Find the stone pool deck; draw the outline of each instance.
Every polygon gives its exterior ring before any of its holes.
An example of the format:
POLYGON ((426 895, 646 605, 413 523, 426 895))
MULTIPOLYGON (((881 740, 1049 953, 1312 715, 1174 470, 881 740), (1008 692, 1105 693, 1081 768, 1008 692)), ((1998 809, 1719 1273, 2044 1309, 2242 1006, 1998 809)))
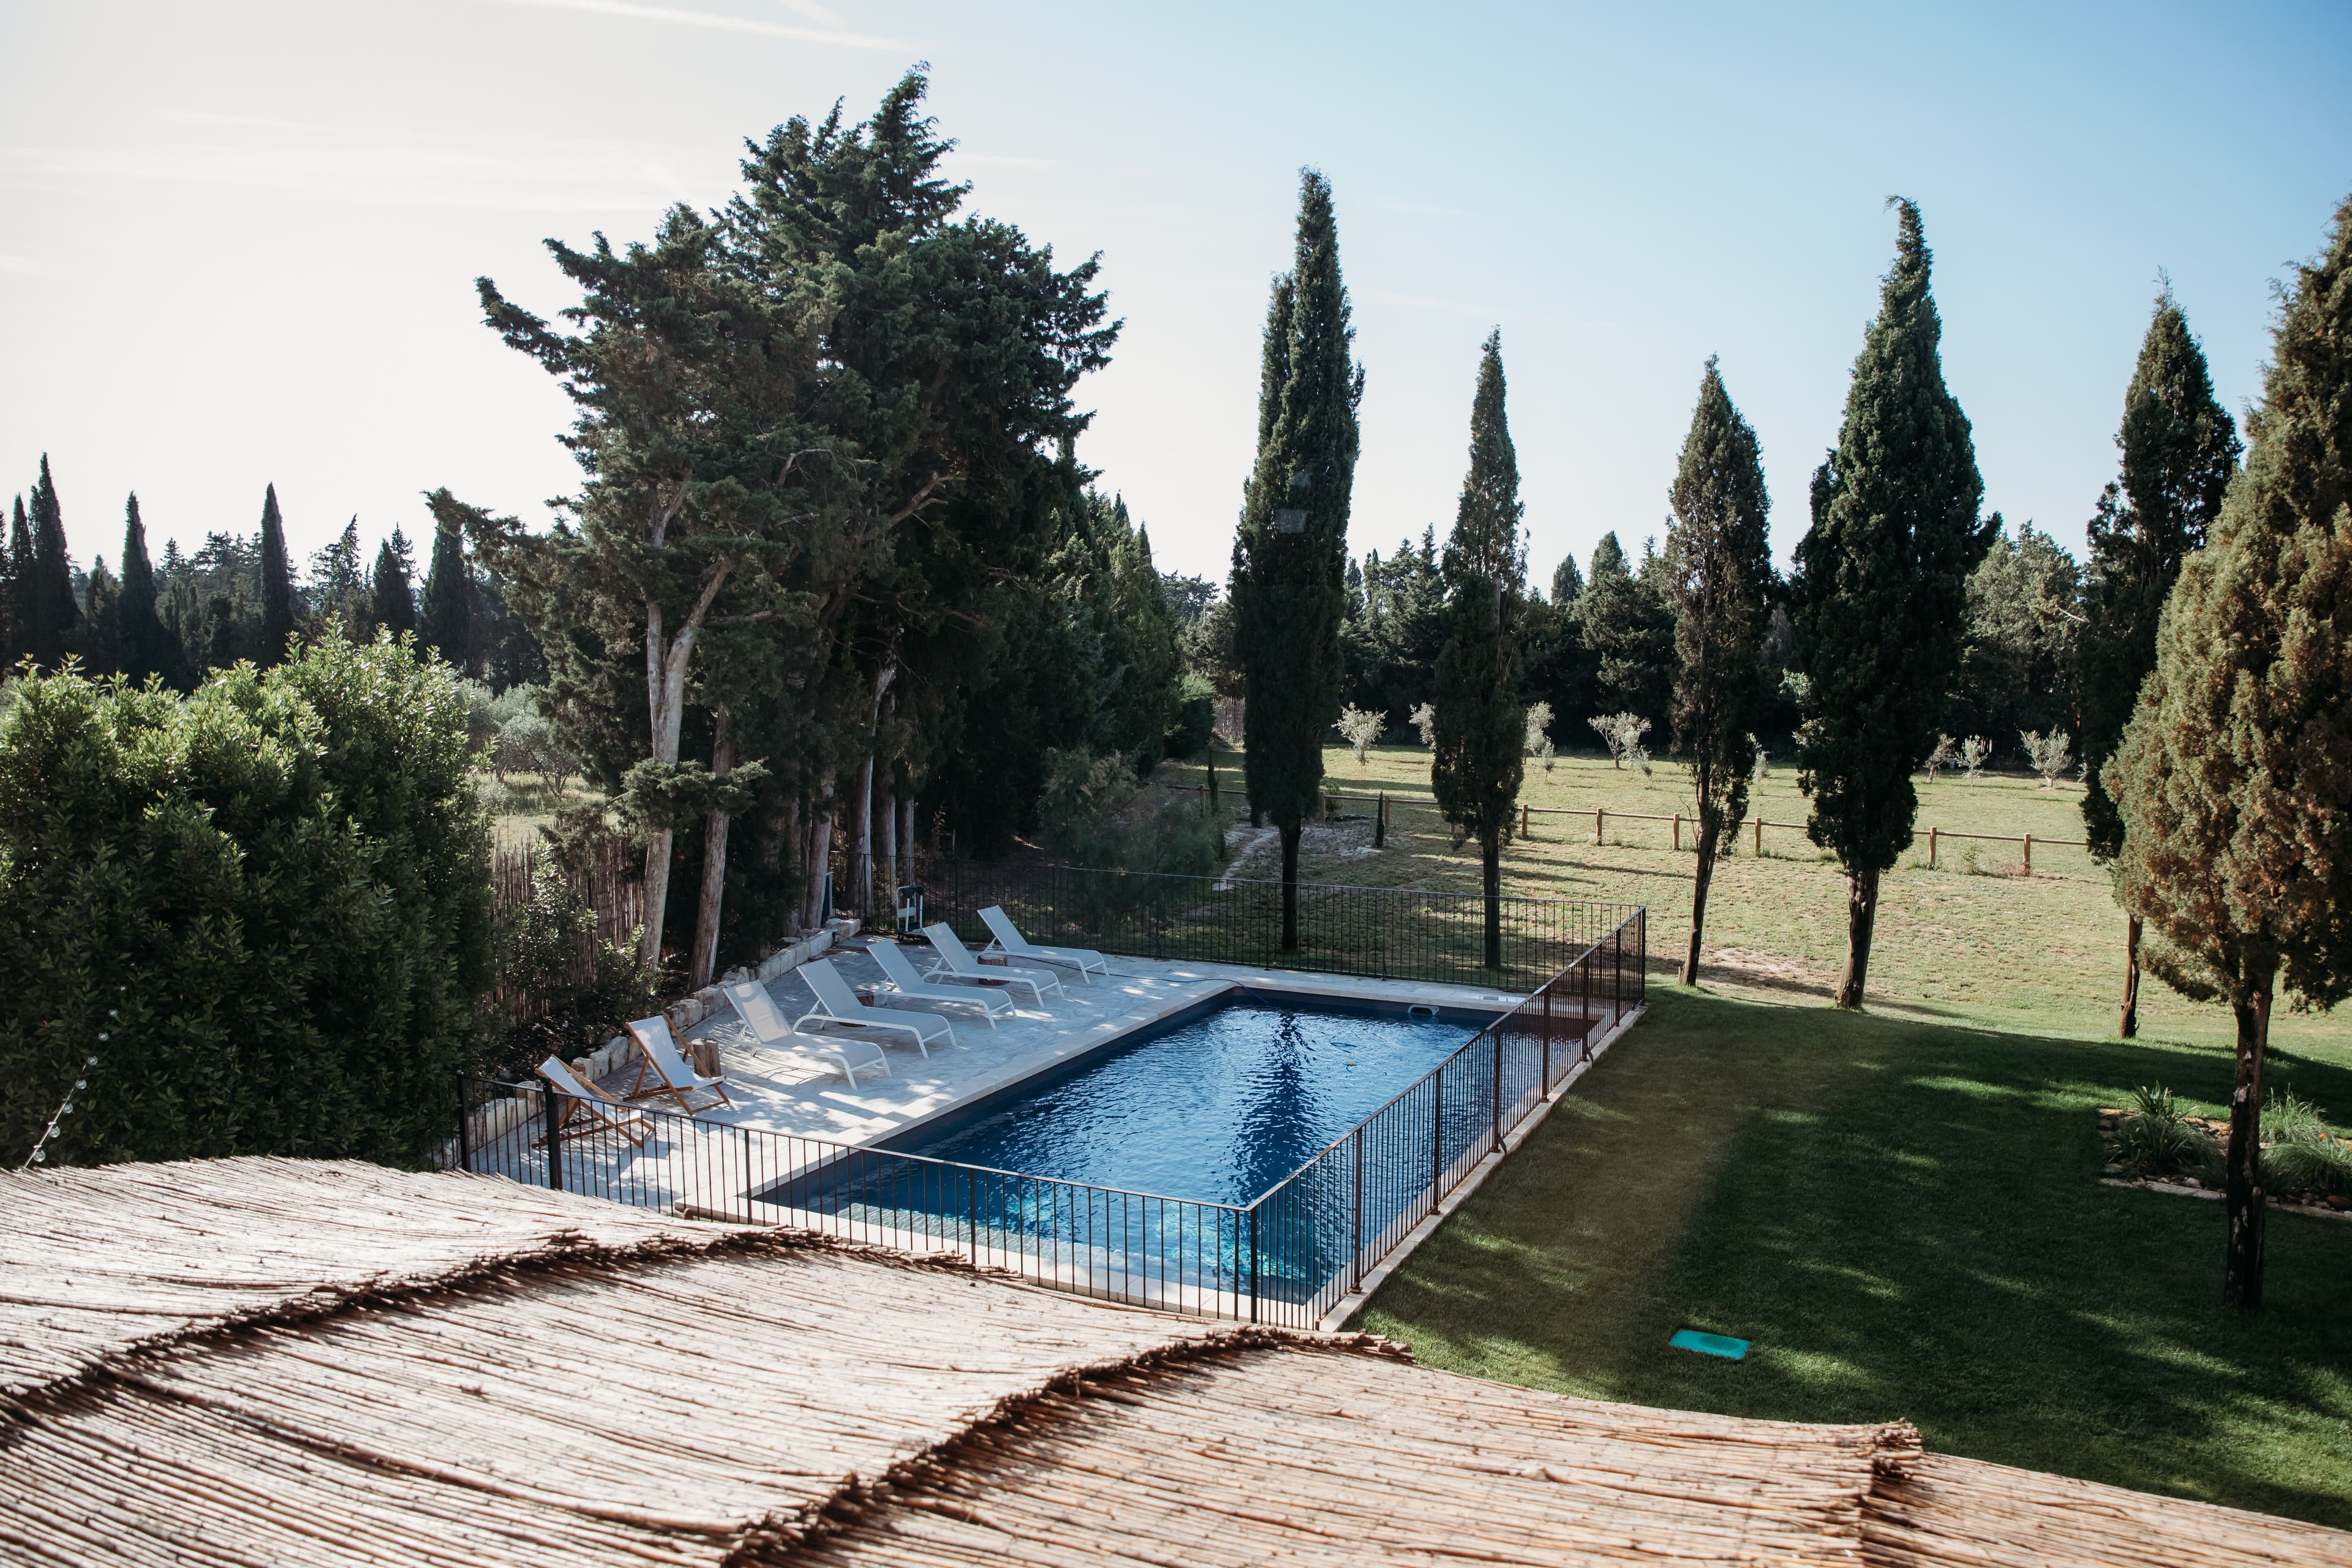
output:
MULTIPOLYGON (((1062 997, 1048 995, 1042 1010, 1023 997, 991 1027, 973 1007, 922 1008, 921 1014, 953 1025, 955 1043, 930 1045, 928 1058, 902 1034, 885 1046, 892 1076, 877 1079, 861 1070, 855 1089, 828 1058, 814 1051, 759 1047, 730 1009, 693 1028, 688 1038, 718 1042, 732 1107, 700 1093, 692 1098, 697 1120, 854 1146, 874 1142, 1140 1029, 1234 985, 1341 1001, 1414 1002, 1499 1016, 1521 999, 1517 994, 1486 988, 1111 956, 1109 976, 1087 984, 1066 973, 1062 997)), ((826 955, 855 988, 880 984, 881 972, 860 941, 826 955)), ((789 1020, 814 1007, 813 994, 796 970, 768 982, 768 991, 789 1020)), ((637 1070, 632 1066, 603 1080, 615 1093, 628 1088, 637 1070)), ((905 944, 919 971, 930 967, 928 944, 905 944)), ((645 1100, 650 1109, 675 1109, 675 1100, 645 1100)), ((877 1009, 877 1018, 888 1019, 899 1009, 877 1009)))

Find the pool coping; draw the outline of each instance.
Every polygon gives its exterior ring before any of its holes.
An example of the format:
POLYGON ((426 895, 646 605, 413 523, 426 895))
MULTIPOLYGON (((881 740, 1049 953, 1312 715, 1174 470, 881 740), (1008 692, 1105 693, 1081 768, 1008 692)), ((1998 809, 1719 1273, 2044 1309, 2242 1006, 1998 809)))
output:
POLYGON ((1505 1135, 1501 1149, 1488 1152, 1437 1205, 1363 1275, 1356 1289, 1340 1299, 1316 1324, 1318 1331, 1337 1331, 1370 1300, 1391 1276, 1479 1188, 1483 1182, 1541 1125, 1554 1107, 1625 1032, 1647 1014, 1645 1002, 1624 1013, 1592 1046, 1589 1057, 1580 1060, 1513 1131, 1505 1135))

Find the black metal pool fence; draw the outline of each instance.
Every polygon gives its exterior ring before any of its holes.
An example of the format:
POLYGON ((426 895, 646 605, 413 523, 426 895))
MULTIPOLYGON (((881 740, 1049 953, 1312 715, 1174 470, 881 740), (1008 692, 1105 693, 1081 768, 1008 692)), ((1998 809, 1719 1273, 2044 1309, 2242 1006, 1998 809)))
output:
POLYGON ((828 1142, 647 1109, 620 1125, 557 1092, 468 1078, 456 1154, 462 1168, 701 1217, 801 1226, 855 1242, 919 1252, 950 1251, 1047 1287, 1200 1315, 1310 1328, 1364 1283, 1365 1275, 1507 1140, 1603 1037, 1645 1002, 1645 911, 1635 907, 1522 1002, 1248 1205, 1184 1200, 828 1142))
POLYGON ((1623 921, 1635 906, 1507 896, 1498 899, 1502 964, 1486 964, 1486 900, 1481 893, 1313 883, 1297 886, 1297 945, 1282 946, 1283 887, 1279 880, 1100 869, 1050 863, 923 860, 905 885, 892 886, 887 865, 851 855, 835 860, 835 901, 858 913, 868 931, 903 930, 900 910, 922 921, 945 921, 966 942, 979 946, 991 939, 978 910, 1000 904, 1034 943, 1087 947, 1128 956, 1390 978, 1417 979, 1531 992, 1623 921))

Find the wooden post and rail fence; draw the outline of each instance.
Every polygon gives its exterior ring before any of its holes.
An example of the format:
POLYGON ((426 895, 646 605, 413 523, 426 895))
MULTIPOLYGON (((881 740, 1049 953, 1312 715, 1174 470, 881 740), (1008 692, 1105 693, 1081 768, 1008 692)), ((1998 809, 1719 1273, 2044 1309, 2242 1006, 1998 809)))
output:
MULTIPOLYGON (((1670 823, 1674 849, 1682 849, 1681 830, 1685 824, 1693 826, 1696 848, 1696 817, 1691 814, 1649 814, 1612 810, 1605 807, 1543 807, 1520 803, 1519 835, 1531 838, 1533 815, 1592 818, 1592 844, 1604 844, 1608 819, 1670 823)), ((1914 830, 1913 840, 1927 839, 1928 868, 1937 868, 1942 840, 1952 839, 2021 844, 2023 875, 2032 876, 2033 847, 2088 847, 2084 839, 2037 836, 1973 833, 1930 826, 1914 830)), ((1396 799, 1383 790, 1371 795, 1349 795, 1340 791, 1325 792, 1327 820, 1329 805, 1353 799, 1372 806, 1376 847, 1383 846, 1392 821, 1391 814, 1396 799)), ((1805 824, 1768 820, 1759 816, 1743 819, 1737 828, 1752 836, 1753 853, 1761 856, 1764 829, 1803 831, 1805 824)), ((1205 786, 1169 784, 1165 787, 1205 794, 1205 786)), ((1404 797, 1434 809, 1434 804, 1404 797)))

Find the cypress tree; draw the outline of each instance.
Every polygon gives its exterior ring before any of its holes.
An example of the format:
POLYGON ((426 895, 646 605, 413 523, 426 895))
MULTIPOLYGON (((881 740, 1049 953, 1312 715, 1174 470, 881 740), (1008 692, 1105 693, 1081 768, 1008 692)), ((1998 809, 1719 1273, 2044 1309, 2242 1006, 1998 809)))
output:
POLYGON ((1911 773, 1932 752, 1959 665, 1967 621, 1966 581, 1992 537, 1978 516, 1982 489, 1967 418, 1942 382, 1938 349, 1940 325, 1930 292, 1930 261, 1916 205, 1899 197, 1897 258, 1884 282, 1881 309, 1857 359, 1837 446, 1812 479, 1812 527, 1799 545, 1790 605, 1798 663, 1810 679, 1813 712, 1800 736, 1800 783, 1812 801, 1808 837, 1835 853, 1849 879, 1848 952, 1835 998, 1842 1008, 1862 1005, 1882 874, 1909 844, 1917 806, 1911 773))
POLYGON ((1584 590, 1584 579, 1571 552, 1564 555, 1553 576, 1551 585, 1551 603, 1564 610, 1572 607, 1584 590))
POLYGON ((292 572, 273 483, 267 487, 260 529, 260 551, 261 646, 258 665, 265 669, 285 660, 288 641, 295 630, 292 572))
POLYGON ((1486 965, 1498 970, 1502 964, 1499 858, 1524 774, 1525 711, 1518 700, 1525 566, 1516 455, 1507 426, 1498 329, 1486 342, 1473 405, 1469 467, 1444 561, 1445 641, 1437 659, 1433 792, 1447 820, 1479 842, 1482 859, 1486 965))
POLYGON ((2224 1303, 2251 1312, 2263 1305, 2263 1208, 2259 1142, 2267 1028, 2279 978, 2309 1005, 2326 1008, 2352 990, 2352 201, 2345 202, 2322 258, 2298 268, 2284 296, 2261 403, 2249 416, 2246 467, 2231 485, 2207 546, 2189 555, 2158 621, 2155 664, 2104 780, 2126 826, 2116 867, 2122 902, 2147 923, 2147 966, 2185 995, 2227 1001, 2235 1020, 2235 1068, 2227 1161, 2224 1303))
POLYGON ((27 516, 21 493, 14 499, 12 529, 4 547, 0 547, 0 676, 11 671, 26 651, 24 637, 24 617, 27 576, 32 556, 27 516))
POLYGON ((75 647, 86 670, 94 677, 114 674, 121 668, 121 591, 118 580, 108 571, 102 556, 93 560, 85 591, 81 621, 75 647))
POLYGON ((435 542, 421 602, 419 630, 420 642, 461 672, 472 673, 472 584, 464 555, 461 504, 444 488, 426 497, 436 521, 435 542))
POLYGON ((1671 700, 1673 668, 1673 626, 1670 613, 1653 585, 1630 571, 1625 554, 1613 531, 1603 534, 1592 552, 1591 574, 1577 600, 1573 625, 1595 668, 1596 698, 1604 709, 1627 710, 1652 720, 1664 718, 1671 700))
POLYGON ((371 579, 370 615, 371 630, 387 631, 394 638, 416 630, 416 614, 405 540, 396 526, 391 537, 381 543, 371 579))
POLYGON ((1350 310, 1340 270, 1329 186, 1318 172, 1303 172, 1293 269, 1274 283, 1265 341, 1257 455, 1235 542, 1232 581, 1236 652, 1247 685, 1244 766, 1250 802, 1279 829, 1283 856, 1283 949, 1296 950, 1298 845, 1303 822, 1318 803, 1322 773, 1322 738, 1338 715, 1347 528, 1359 441, 1358 408, 1364 381, 1351 356, 1350 310))
MULTIPOLYGON (((2207 362, 2168 287, 2158 298, 2129 384, 2116 444, 2121 453, 2120 480, 2108 482, 2088 526, 2089 560, 2077 653, 2081 702, 2079 751, 2087 767, 2083 810, 2090 851, 2102 864, 2112 864, 2122 851, 2125 822, 2101 778, 2156 658, 2157 626, 2163 605, 2188 555, 2202 547, 2235 473, 2241 447, 2233 420, 2214 397, 2207 362)), ((2126 912, 2126 975, 2118 1031, 2126 1038, 2136 1035, 2142 919, 2126 912)))
POLYGON ((1706 899, 1717 854, 1745 813, 1755 752, 1752 734, 1763 710, 1762 660, 1774 582, 1768 535, 1768 503, 1756 434, 1732 405, 1712 356, 1708 361, 1673 487, 1664 568, 1678 655, 1672 714, 1676 742, 1689 758, 1699 820, 1691 928, 1683 984, 1697 984, 1706 899))
POLYGON ((127 500, 120 605, 121 671, 135 685, 155 676, 171 684, 178 679, 177 643, 163 625, 157 609, 157 590, 136 495, 132 493, 127 500))
POLYGON ((72 568, 62 523, 61 508, 50 472, 48 459, 44 453, 31 503, 32 569, 25 577, 25 649, 43 668, 56 670, 72 644, 79 615, 72 586, 72 568))

